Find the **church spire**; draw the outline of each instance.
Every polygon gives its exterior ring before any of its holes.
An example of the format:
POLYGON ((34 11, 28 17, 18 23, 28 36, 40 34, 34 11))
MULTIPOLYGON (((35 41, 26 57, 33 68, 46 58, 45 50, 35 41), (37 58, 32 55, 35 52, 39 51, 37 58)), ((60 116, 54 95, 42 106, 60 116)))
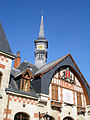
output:
POLYGON ((43 17, 43 10, 42 8, 42 12, 41 21, 39 34, 39 38, 44 38, 44 30, 43 17))
POLYGON ((46 64, 47 60, 47 55, 48 41, 45 39, 44 34, 44 30, 43 17, 43 10, 42 12, 41 21, 39 34, 38 38, 34 41, 35 45, 35 65, 39 68, 40 68, 46 64))

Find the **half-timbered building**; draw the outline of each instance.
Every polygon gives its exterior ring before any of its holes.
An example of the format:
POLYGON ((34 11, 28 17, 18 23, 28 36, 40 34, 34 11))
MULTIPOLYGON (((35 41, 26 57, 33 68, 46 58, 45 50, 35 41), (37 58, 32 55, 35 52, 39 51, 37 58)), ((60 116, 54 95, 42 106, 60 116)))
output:
POLYGON ((44 32, 43 15, 41 17, 41 22, 39 34, 39 37, 34 41, 35 45, 35 64, 31 64, 31 63, 24 60, 21 64, 20 62, 21 58, 20 56, 20 52, 17 52, 17 56, 13 55, 7 40, 3 29, 1 23, 0 24, 0 120, 90 120, 90 87, 85 79, 83 75, 80 71, 77 65, 71 55, 71 54, 61 57, 58 59, 50 63, 46 64, 47 58, 47 54, 48 42, 44 36, 44 32), (14 58, 14 67, 10 67, 12 66, 12 61, 14 58))

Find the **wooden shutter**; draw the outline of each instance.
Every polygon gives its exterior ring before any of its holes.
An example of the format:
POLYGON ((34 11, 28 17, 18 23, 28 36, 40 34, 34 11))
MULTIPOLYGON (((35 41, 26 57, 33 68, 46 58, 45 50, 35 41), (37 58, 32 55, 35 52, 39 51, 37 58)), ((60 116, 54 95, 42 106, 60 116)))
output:
POLYGON ((77 104, 78 106, 82 106, 82 104, 81 93, 77 93, 77 104))
POLYGON ((59 101, 58 100, 58 86, 55 86, 55 100, 59 101))
POLYGON ((75 75, 73 73, 73 80, 75 84, 75 75))
POLYGON ((52 85, 52 99, 54 100, 58 100, 58 86, 52 85))
POLYGON ((52 99, 55 100, 55 87, 56 86, 52 85, 52 99))
POLYGON ((58 72, 58 79, 60 79, 60 69, 58 72))
POLYGON ((25 80, 25 91, 29 90, 28 89, 28 80, 25 80))

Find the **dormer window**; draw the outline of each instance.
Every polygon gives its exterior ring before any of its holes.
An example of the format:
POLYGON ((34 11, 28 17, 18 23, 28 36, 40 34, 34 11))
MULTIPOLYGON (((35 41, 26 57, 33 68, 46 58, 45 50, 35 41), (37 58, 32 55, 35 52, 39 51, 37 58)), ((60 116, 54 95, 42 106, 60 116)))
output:
POLYGON ((22 90, 26 92, 29 92, 30 90, 30 80, 33 78, 29 70, 25 71, 22 75, 20 82, 20 90, 22 90))
POLYGON ((29 92, 30 85, 29 81, 30 83, 30 80, 24 79, 22 77, 20 85, 20 89, 24 91, 29 92))
POLYGON ((30 77, 27 75, 23 75, 21 79, 20 88, 22 90, 28 92, 30 91, 30 77))
POLYGON ((1 88, 2 76, 2 72, 0 72, 0 88, 1 88))
MULTIPOLYGON (((25 81, 25 91, 29 90, 28 89, 28 83, 26 79, 25 81)), ((29 85, 29 87, 30 87, 30 86, 29 85)))

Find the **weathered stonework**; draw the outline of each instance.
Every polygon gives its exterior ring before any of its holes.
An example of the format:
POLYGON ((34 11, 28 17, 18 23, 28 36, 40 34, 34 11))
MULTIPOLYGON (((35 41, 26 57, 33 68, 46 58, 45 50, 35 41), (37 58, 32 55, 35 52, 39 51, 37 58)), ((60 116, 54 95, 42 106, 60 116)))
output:
POLYGON ((1 67, 0 70, 2 73, 2 77, 1 86, 0 93, 2 97, 2 99, 0 101, 1 108, 0 111, 0 120, 3 120, 4 116, 4 108, 8 107, 7 106, 8 96, 5 91, 5 88, 8 88, 10 76, 12 61, 13 60, 1 54, 0 57, 0 64, 1 64, 6 67, 4 68, 1 67))

